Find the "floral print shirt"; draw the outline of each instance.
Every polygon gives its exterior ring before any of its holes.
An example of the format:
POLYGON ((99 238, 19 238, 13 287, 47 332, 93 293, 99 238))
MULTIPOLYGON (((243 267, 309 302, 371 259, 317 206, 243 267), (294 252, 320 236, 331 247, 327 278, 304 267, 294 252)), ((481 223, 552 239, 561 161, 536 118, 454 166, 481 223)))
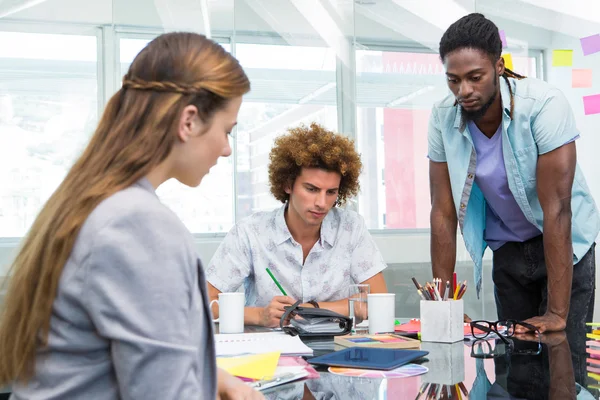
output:
POLYGON ((281 292, 268 274, 266 268, 270 270, 290 297, 303 302, 314 300, 318 302, 339 300, 349 297, 349 285, 363 282, 385 269, 386 264, 367 228, 363 218, 356 212, 335 207, 331 209, 322 222, 320 237, 308 254, 303 266, 303 254, 302 247, 292 236, 284 219, 285 205, 271 212, 258 212, 242 220, 233 227, 223 240, 212 259, 206 271, 207 281, 222 292, 231 292, 240 290, 243 286, 246 296, 246 306, 256 306, 263 307, 269 304, 274 296, 282 296, 281 292))

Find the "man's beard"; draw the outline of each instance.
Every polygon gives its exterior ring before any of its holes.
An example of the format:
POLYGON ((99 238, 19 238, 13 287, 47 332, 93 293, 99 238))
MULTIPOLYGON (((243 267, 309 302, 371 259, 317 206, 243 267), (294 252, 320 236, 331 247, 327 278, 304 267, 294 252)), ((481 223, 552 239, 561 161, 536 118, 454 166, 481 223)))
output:
POLYGON ((497 95, 497 83, 498 79, 497 74, 495 74, 494 83, 494 91, 492 95, 488 101, 479 109, 474 111, 466 111, 461 105, 462 118, 465 122, 470 120, 475 122, 482 118, 495 100, 497 95))

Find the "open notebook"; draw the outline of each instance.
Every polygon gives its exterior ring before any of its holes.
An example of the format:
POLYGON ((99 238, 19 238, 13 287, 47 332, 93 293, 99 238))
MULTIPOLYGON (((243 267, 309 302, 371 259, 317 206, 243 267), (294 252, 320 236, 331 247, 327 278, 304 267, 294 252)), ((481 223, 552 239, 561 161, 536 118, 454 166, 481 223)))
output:
POLYGON ((267 332, 263 333, 222 334, 215 334, 216 356, 227 356, 243 354, 257 354, 273 352, 279 352, 283 355, 313 355, 313 350, 302 342, 298 336, 291 336, 281 332, 267 332))

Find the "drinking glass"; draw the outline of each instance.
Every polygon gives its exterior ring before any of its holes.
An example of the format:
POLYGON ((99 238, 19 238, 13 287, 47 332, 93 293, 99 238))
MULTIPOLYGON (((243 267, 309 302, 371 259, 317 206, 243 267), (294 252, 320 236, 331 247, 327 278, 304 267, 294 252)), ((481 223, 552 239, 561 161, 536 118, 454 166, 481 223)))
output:
POLYGON ((367 296, 370 292, 370 285, 366 284, 354 284, 350 285, 349 296, 349 316, 352 320, 353 324, 352 329, 352 334, 366 334, 368 331, 368 325, 360 323, 367 320, 368 318, 367 296))

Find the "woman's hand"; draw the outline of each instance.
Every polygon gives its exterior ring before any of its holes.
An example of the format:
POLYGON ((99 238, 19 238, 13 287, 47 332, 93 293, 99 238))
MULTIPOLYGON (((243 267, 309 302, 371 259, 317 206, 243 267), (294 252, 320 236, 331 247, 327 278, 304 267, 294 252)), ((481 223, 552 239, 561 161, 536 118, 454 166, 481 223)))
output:
POLYGON ((241 380, 231 375, 227 372, 219 368, 217 378, 217 400, 265 400, 264 396, 259 392, 252 388, 241 380))

